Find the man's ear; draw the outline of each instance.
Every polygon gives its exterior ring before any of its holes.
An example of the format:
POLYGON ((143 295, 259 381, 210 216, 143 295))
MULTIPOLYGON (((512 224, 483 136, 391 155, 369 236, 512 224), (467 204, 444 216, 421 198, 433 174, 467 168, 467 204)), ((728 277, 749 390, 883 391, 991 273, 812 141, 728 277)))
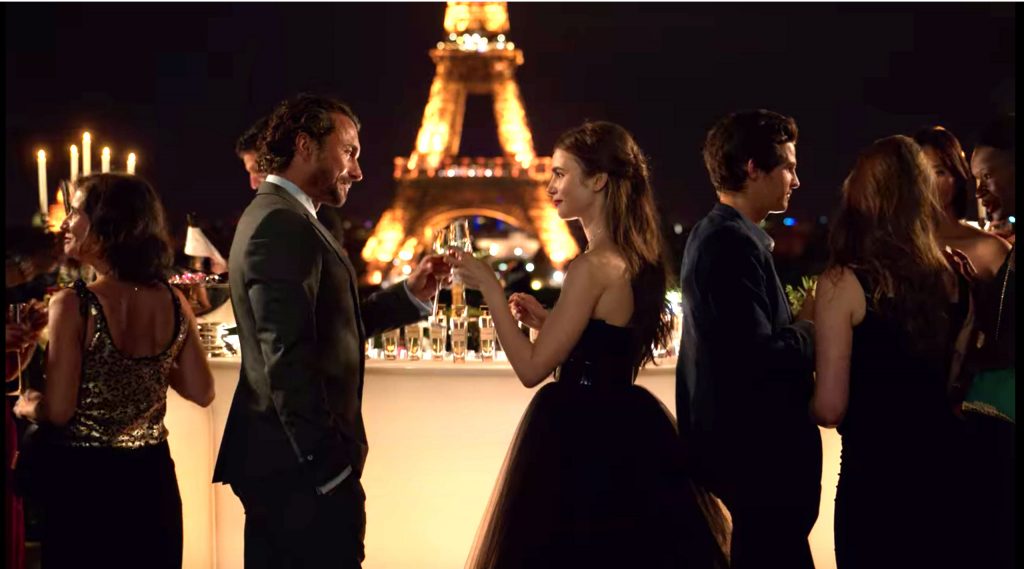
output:
POLYGON ((593 191, 598 192, 602 190, 606 187, 608 181, 608 177, 607 173, 601 172, 596 174, 592 179, 593 187, 593 191))
POLYGON ((316 144, 306 133, 301 132, 296 135, 295 144, 295 156, 300 156, 307 161, 311 161, 315 154, 316 144))
POLYGON ((749 159, 745 166, 745 169, 747 174, 748 180, 752 181, 756 181, 765 173, 757 167, 752 159, 749 159))

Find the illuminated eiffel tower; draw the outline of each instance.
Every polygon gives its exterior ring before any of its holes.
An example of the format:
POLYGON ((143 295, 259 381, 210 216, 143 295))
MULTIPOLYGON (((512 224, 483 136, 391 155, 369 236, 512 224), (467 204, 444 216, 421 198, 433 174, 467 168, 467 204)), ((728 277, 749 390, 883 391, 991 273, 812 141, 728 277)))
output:
POLYGON ((560 270, 580 249, 545 192, 550 177, 551 158, 536 156, 514 70, 523 63, 523 52, 508 40, 509 22, 507 2, 448 2, 443 25, 448 36, 429 52, 436 69, 414 149, 409 157, 395 157, 396 196, 392 205, 383 213, 361 254, 367 265, 366 281, 375 284, 398 274, 398 270, 430 246, 435 233, 456 218, 477 215, 490 217, 537 236, 551 263, 560 270), (491 95, 503 157, 459 157, 459 152, 467 95, 491 95))

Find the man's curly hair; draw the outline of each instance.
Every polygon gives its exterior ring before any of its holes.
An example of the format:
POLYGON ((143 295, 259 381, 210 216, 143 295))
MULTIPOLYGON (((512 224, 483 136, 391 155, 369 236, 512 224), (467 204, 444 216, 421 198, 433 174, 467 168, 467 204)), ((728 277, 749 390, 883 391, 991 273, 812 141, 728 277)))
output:
POLYGON ((270 174, 279 174, 288 168, 294 158, 296 137, 303 132, 319 145, 334 132, 334 125, 331 115, 339 113, 351 119, 358 130, 361 123, 348 105, 342 101, 329 97, 307 94, 301 94, 278 104, 270 116, 267 126, 259 137, 257 153, 257 166, 260 171, 270 174))

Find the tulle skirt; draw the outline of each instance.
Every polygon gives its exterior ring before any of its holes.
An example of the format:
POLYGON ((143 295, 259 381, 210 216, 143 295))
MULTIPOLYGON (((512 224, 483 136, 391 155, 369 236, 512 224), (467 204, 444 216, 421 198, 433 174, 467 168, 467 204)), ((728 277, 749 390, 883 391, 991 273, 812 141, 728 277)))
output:
POLYGON ((673 418, 659 400, 642 387, 632 385, 608 388, 556 382, 541 387, 525 412, 509 450, 467 565, 469 569, 550 568, 581 567, 714 568, 726 566, 728 524, 717 501, 695 485, 685 471, 682 449, 673 418))

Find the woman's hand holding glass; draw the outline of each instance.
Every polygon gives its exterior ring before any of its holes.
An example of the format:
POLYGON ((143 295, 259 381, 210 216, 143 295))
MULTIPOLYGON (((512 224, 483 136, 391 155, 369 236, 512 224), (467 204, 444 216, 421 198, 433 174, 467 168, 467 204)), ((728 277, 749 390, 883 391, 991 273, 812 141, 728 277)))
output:
POLYGON ((526 325, 535 330, 540 330, 545 322, 548 315, 548 310, 543 307, 536 298, 530 295, 522 293, 514 293, 509 299, 509 307, 516 320, 526 325))
POLYGON ((450 249, 444 260, 453 268, 453 274, 455 278, 461 278, 467 287, 485 292, 489 286, 502 288, 491 266, 484 261, 476 258, 470 252, 454 249, 450 249))

